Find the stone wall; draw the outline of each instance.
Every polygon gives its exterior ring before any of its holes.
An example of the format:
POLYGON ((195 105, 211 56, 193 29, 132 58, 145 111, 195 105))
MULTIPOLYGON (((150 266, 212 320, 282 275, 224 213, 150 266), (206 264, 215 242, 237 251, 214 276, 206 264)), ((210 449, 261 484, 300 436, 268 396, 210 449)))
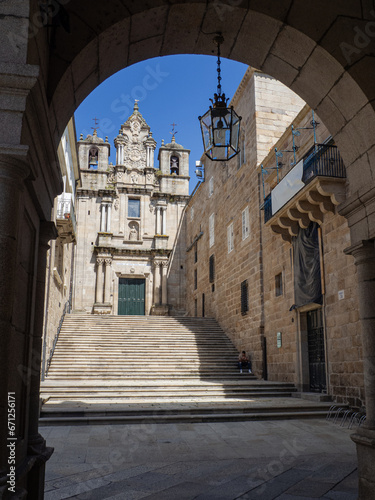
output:
POLYGON ((255 163, 269 150, 301 108, 303 104, 300 98, 281 84, 268 76, 248 69, 232 101, 237 113, 243 117, 242 124, 245 140, 245 162, 241 165, 238 155, 227 163, 221 162, 213 162, 204 157, 205 181, 198 189, 187 208, 187 243, 189 248, 196 238, 203 232, 197 242, 197 262, 195 262, 195 244, 187 253, 187 269, 188 315, 202 314, 203 294, 205 315, 216 318, 239 350, 243 349, 251 353, 253 360, 253 368, 258 375, 263 376, 261 341, 264 323, 263 313, 262 264, 259 200, 261 182, 255 163), (248 304, 248 311, 241 313, 241 284, 247 280, 248 304), (242 228, 242 211, 249 209, 249 235, 243 239, 242 228), (210 248, 209 233, 209 218, 212 213, 215 219, 214 244, 210 248), (211 284, 209 280, 209 257, 214 254, 215 264, 215 280, 211 284), (233 224, 234 248, 228 253, 227 235, 230 224, 233 224), (282 111, 287 97, 290 109, 282 111), (210 182, 213 183, 213 192, 210 196, 210 182), (197 275, 197 286, 195 289, 195 271, 197 275))
MULTIPOLYGON (((297 163, 314 143, 313 119, 317 125, 315 129, 317 142, 321 143, 330 139, 330 134, 317 115, 313 116, 311 109, 290 91, 269 77, 249 70, 246 74, 232 101, 237 112, 243 117, 242 124, 246 142, 245 161, 241 166, 238 156, 227 162, 212 162, 204 158, 205 180, 190 201, 186 211, 187 237, 187 306, 189 315, 204 315, 216 318, 239 350, 244 349, 252 354, 254 372, 261 377, 267 373, 270 380, 294 383, 301 390, 310 391, 308 358, 307 360, 306 310, 319 306, 294 309, 293 252, 291 243, 285 241, 264 224, 263 211, 259 210, 264 198, 277 183, 275 147, 281 152, 279 174, 280 179, 293 168, 294 160, 291 122, 299 134, 295 138, 297 163), (241 314, 241 285, 246 279, 248 294, 248 312, 241 314), (249 236, 243 239, 242 213, 248 207, 249 211, 249 236), (210 283, 209 260, 212 254, 215 260, 215 279, 210 283), (228 229, 233 223, 233 249, 228 252, 228 229), (214 244, 210 247, 210 217, 214 213, 214 244), (276 275, 282 276, 282 292, 276 292, 276 275), (267 366, 262 363, 264 343, 267 350, 267 366), (264 192, 260 162, 264 168, 264 192), (281 334, 281 347, 277 342, 277 333, 281 334)), ((327 391, 339 402, 360 406, 364 403, 362 358, 356 283, 356 271, 352 258, 342 251, 351 243, 347 221, 336 212, 324 214, 321 230, 321 240, 323 261, 324 299, 322 310, 324 323, 327 381, 327 391)))

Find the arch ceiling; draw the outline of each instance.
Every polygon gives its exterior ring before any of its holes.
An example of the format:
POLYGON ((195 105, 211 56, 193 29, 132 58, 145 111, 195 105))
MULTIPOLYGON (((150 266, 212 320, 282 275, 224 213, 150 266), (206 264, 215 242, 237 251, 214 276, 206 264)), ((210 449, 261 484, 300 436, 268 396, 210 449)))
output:
MULTIPOLYGON (((47 93, 55 127, 55 138, 59 137, 67 121, 84 98, 97 86, 115 72, 139 61, 158 56, 177 54, 213 54, 212 32, 221 31, 225 39, 222 49, 222 56, 250 65, 275 77, 300 95, 320 116, 336 140, 348 169, 361 158, 362 168, 370 174, 370 159, 375 133, 375 87, 373 83, 375 76, 374 44, 375 36, 375 9, 371 2, 355 0, 338 1, 310 0, 220 0, 170 1, 162 0, 148 1, 112 0, 108 2, 82 0, 78 2, 60 0, 63 5, 52 30, 54 45, 50 52, 48 74, 46 79, 47 93)), ((33 63, 33 53, 29 51, 29 62, 33 63)), ((352 190, 357 189, 353 178, 352 190)))

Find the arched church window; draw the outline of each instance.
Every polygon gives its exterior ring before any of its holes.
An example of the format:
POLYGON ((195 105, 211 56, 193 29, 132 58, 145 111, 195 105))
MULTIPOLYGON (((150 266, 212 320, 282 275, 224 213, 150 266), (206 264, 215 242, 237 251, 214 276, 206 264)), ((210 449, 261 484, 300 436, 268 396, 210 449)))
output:
POLYGON ((89 161, 88 168, 91 169, 97 169, 98 167, 98 155, 99 153, 98 148, 94 147, 91 147, 89 151, 89 161))
POLYGON ((180 175, 179 174, 179 158, 176 156, 171 156, 170 163, 170 174, 180 175))

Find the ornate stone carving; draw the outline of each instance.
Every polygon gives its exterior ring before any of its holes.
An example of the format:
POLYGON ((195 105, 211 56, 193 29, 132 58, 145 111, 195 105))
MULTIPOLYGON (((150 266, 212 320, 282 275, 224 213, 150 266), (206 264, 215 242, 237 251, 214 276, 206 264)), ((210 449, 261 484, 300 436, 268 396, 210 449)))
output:
POLYGON ((101 266, 104 262, 105 259, 100 257, 99 256, 96 260, 96 262, 97 266, 101 266))
POLYGON ((133 267, 131 268, 130 269, 130 273, 134 274, 135 272, 135 268, 133 267))
POLYGON ((112 263, 112 259, 103 259, 105 260, 105 264, 106 266, 110 266, 112 263))
POLYGON ((116 198, 113 204, 115 210, 118 211, 119 207, 119 200, 117 199, 116 198))
POLYGON ((122 179, 123 173, 122 171, 117 171, 117 179, 120 180, 122 179))
POLYGON ((152 178, 153 178, 152 174, 148 173, 147 176, 147 182, 150 183, 152 182, 152 178))
POLYGON ((132 171, 134 172, 131 172, 130 177, 132 185, 133 184, 138 184, 139 175, 136 171, 132 171))

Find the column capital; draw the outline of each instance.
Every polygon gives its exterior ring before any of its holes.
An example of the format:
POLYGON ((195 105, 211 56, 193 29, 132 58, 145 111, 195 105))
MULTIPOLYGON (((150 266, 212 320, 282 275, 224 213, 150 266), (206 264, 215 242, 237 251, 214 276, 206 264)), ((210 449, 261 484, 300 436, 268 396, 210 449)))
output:
POLYGON ((97 257, 96 262, 96 263, 98 266, 102 265, 105 261, 106 260, 102 257, 97 257))
POLYGON ((27 155, 29 150, 29 146, 20 145, 16 146, 8 145, 0 145, 0 177, 6 180, 21 182, 31 174, 31 169, 27 162, 27 155))
POLYGON ((106 266, 111 266, 112 262, 112 258, 105 258, 104 261, 106 266))
POLYGON ((345 249, 344 252, 347 255, 352 255, 355 260, 355 265, 363 264, 367 262, 374 262, 375 254, 375 244, 374 240, 362 240, 354 245, 345 249))
POLYGON ((40 244, 48 247, 49 249, 48 242, 52 240, 56 240, 58 236, 58 232, 55 223, 52 221, 41 221, 40 224, 40 233, 39 231, 40 239, 40 244))

